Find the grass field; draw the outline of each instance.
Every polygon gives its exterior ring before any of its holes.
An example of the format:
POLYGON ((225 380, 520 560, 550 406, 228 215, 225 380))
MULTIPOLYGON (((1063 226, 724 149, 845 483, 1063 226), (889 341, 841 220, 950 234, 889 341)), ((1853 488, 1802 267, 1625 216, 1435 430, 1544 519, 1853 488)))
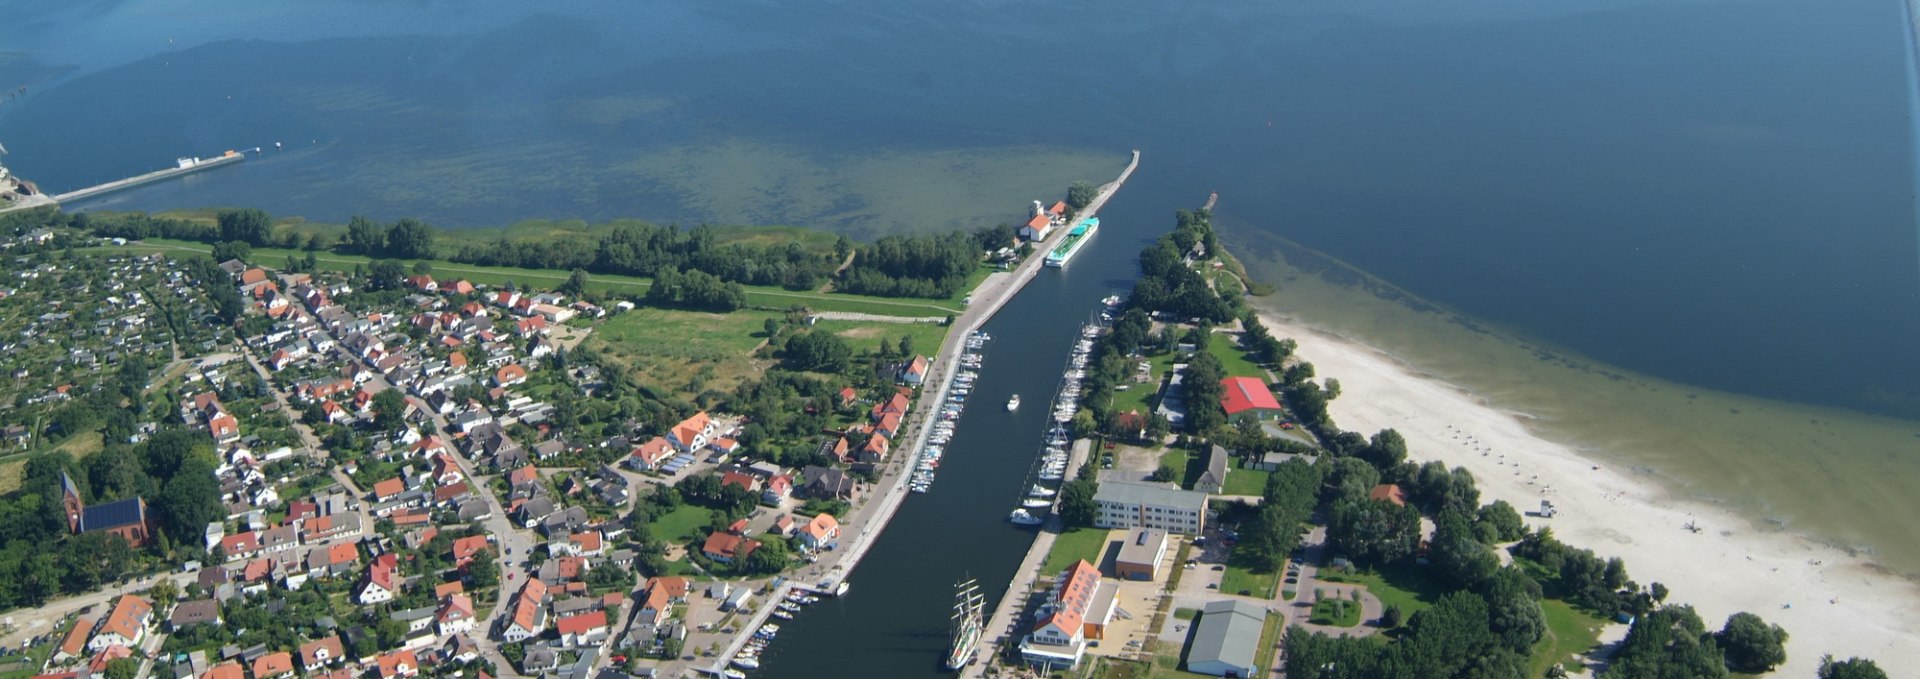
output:
POLYGON ((1318 570, 1318 578, 1330 582, 1360 584, 1366 586, 1369 593, 1380 599, 1383 606, 1398 606, 1406 618, 1410 618, 1413 614, 1431 607, 1448 589, 1427 573, 1412 566, 1400 565, 1377 572, 1351 571, 1344 573, 1336 573, 1329 569, 1318 570))
POLYGON ((661 541, 679 543, 693 538, 706 523, 710 514, 708 509, 684 503, 649 526, 651 533, 661 541))
POLYGON ((1153 412, 1153 405, 1157 403, 1156 396, 1175 358, 1173 353, 1149 357, 1153 380, 1147 383, 1127 382, 1132 386, 1126 391, 1115 391, 1113 397, 1112 406, 1118 413, 1136 409, 1144 414, 1153 412))
POLYGON ((826 320, 816 321, 813 329, 831 332, 844 338, 857 354, 874 354, 883 340, 897 353, 901 337, 911 337, 911 347, 914 354, 929 355, 938 349, 949 329, 947 325, 927 323, 897 323, 826 320))
POLYGON ((1098 567, 1108 545, 1108 531, 1104 529, 1086 528, 1076 528, 1060 534, 1055 540, 1042 566, 1042 578, 1049 578, 1068 568, 1077 561, 1083 559, 1098 567))
POLYGON ((1222 490, 1223 495, 1262 495, 1267 479, 1272 475, 1269 471, 1245 468, 1240 458, 1235 458, 1230 464, 1230 470, 1222 490))
POLYGON ((1361 615, 1361 603, 1348 599, 1336 600, 1331 594, 1329 598, 1318 601, 1313 605, 1309 621, 1314 624, 1341 627, 1352 627, 1359 624, 1361 615))
POLYGON ((763 329, 765 319, 782 317, 778 312, 741 310, 725 314, 648 308, 643 308, 609 317, 589 338, 588 343, 639 375, 641 382, 674 391, 696 393, 705 389, 729 390, 760 372, 750 353, 765 340, 763 329))
POLYGON ((1219 360, 1226 376, 1235 376, 1256 377, 1266 382, 1265 371, 1248 357, 1246 352, 1238 347, 1238 335, 1218 332, 1211 335, 1207 348, 1209 353, 1219 360))
POLYGON ((1566 663, 1570 670, 1577 666, 1575 656, 1587 651, 1596 645, 1600 631, 1607 621, 1578 610, 1562 600, 1548 599, 1540 602, 1548 632, 1534 648, 1530 662, 1532 676, 1542 676, 1555 663, 1566 663))
POLYGON ((1280 580, 1281 568, 1269 573, 1256 573, 1242 566, 1229 564, 1224 574, 1220 588, 1221 593, 1237 594, 1268 598, 1273 596, 1275 586, 1280 580))

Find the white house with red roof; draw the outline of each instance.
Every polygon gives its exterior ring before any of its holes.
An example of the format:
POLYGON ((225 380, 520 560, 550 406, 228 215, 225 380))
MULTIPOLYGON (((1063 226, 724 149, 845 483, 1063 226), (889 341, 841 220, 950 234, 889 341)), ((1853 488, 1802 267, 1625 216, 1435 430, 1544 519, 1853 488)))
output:
POLYGON ((392 601, 398 590, 400 578, 398 574, 398 560, 396 554, 388 553, 376 557, 369 568, 366 576, 357 587, 353 598, 357 603, 368 605, 388 602, 392 601))
POLYGON ((1223 392, 1221 398, 1221 406, 1230 420, 1239 420, 1249 418, 1270 419, 1285 412, 1267 385, 1259 379, 1248 377, 1228 377, 1221 381, 1223 392))
POLYGON ((595 644, 606 638, 609 629, 604 609, 561 618, 554 625, 559 634, 562 647, 569 648, 595 644))
POLYGON ((436 613, 435 624, 439 634, 444 635, 470 632, 477 623, 472 601, 465 593, 448 595, 436 613))
POLYGON ((810 551, 818 551, 835 547, 840 533, 840 524, 834 516, 824 512, 817 515, 799 528, 798 535, 804 548, 810 551))
POLYGON ((670 429, 666 438, 673 447, 682 452, 695 452, 706 447, 714 432, 714 424, 707 412, 701 411, 680 422, 670 429))
POLYGON ((665 437, 656 437, 632 448, 627 463, 629 467, 639 471, 658 472, 676 453, 674 447, 665 437))
POLYGON ((1117 587, 1110 583, 1103 583, 1098 569, 1083 559, 1060 574, 1047 604, 1041 608, 1031 632, 1021 643, 1022 658, 1030 663, 1070 668, 1076 666, 1084 654, 1089 640, 1103 638, 1105 628, 1117 608, 1117 587))

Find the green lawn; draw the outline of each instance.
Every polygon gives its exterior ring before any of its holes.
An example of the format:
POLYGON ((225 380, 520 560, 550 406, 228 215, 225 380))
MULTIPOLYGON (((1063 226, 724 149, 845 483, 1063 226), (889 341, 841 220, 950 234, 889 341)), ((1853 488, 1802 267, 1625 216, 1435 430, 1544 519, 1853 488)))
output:
POLYGON ((1143 414, 1153 413, 1153 404, 1157 403, 1156 397, 1168 371, 1175 359, 1174 353, 1167 353, 1148 358, 1154 379, 1148 383, 1126 382, 1132 386, 1126 391, 1113 391, 1112 407, 1116 413, 1137 409, 1143 414))
POLYGON ((824 320, 815 322, 814 330, 830 332, 840 336, 847 341, 857 355, 871 355, 877 351, 881 342, 885 341, 891 350, 897 352, 901 337, 911 337, 911 349, 915 354, 931 356, 937 350, 947 334, 949 327, 943 324, 923 323, 895 323, 864 321, 824 320))
MULTIPOLYGON (((841 311, 884 315, 923 316, 957 315, 965 310, 956 302, 906 298, 898 299, 838 293, 787 290, 772 286, 746 286, 748 306, 774 309, 803 305, 816 311, 841 311)), ((434 279, 463 278, 475 283, 500 285, 510 281, 538 288, 553 288, 566 281, 570 274, 565 271, 470 265, 435 260, 430 262, 434 279)), ((103 246, 100 250, 145 253, 211 252, 212 246, 201 243, 168 239, 149 239, 122 246, 103 246)), ((589 288, 621 295, 643 294, 650 285, 650 278, 595 274, 590 277, 589 288)), ((272 248, 254 248, 250 258, 255 264, 276 268, 284 266, 288 255, 302 260, 307 253, 303 250, 272 248)), ((323 270, 349 271, 372 261, 369 257, 328 252, 317 254, 316 260, 323 270)), ((402 260, 410 272, 413 260, 402 260)))
POLYGON ((1565 663, 1571 671, 1576 665, 1575 656, 1587 651, 1596 645, 1600 630, 1607 623, 1602 619, 1576 609, 1564 601, 1555 599, 1547 599, 1540 602, 1548 632, 1533 649, 1530 674, 1534 676, 1542 676, 1554 663, 1565 663))
POLYGON ((1075 528, 1057 536, 1042 566, 1041 575, 1047 579, 1072 566, 1076 561, 1083 559, 1097 567, 1108 545, 1107 529, 1083 528, 1075 528))
POLYGON ((1228 495, 1250 495, 1255 496, 1262 495, 1267 479, 1272 475, 1269 471, 1245 468, 1240 458, 1236 458, 1232 461, 1222 493, 1228 495))
POLYGON ((1198 609, 1188 608, 1177 608, 1173 613, 1173 617, 1180 620, 1193 620, 1199 613, 1198 609))
POLYGON ((1268 676, 1268 671, 1273 665, 1280 638, 1286 628, 1283 616, 1277 613, 1269 613, 1266 618, 1261 637, 1261 642, 1256 654, 1255 670, 1258 676, 1268 676))
POLYGON ((1335 573, 1330 568, 1318 571, 1319 579, 1331 582, 1358 584, 1366 586, 1368 592, 1381 600, 1383 606, 1398 606, 1407 619, 1415 613, 1428 608, 1449 589, 1422 569, 1407 565, 1399 565, 1376 572, 1350 571, 1346 573, 1335 573))
POLYGON ((642 308, 610 317, 595 330, 588 343, 603 350, 604 354, 634 371, 643 383, 668 391, 695 393, 705 389, 728 390, 757 374, 758 368, 750 359, 752 350, 765 341, 763 327, 765 319, 782 317, 778 312, 742 309, 726 314, 651 308, 642 308))
POLYGON ((1223 333, 1212 333, 1207 349, 1210 353, 1219 360, 1226 376, 1237 376, 1256 377, 1266 382, 1265 371, 1252 361, 1245 352, 1238 347, 1238 335, 1223 333))
POLYGON ((689 504, 682 504, 649 526, 652 535, 660 541, 678 543, 694 538, 699 530, 707 523, 710 513, 707 509, 689 504))
POLYGON ((1329 598, 1318 601, 1313 605, 1309 621, 1314 624, 1342 627, 1352 627, 1360 623, 1361 611, 1361 603, 1348 599, 1337 600, 1329 594, 1329 598))
POLYGON ((1228 564, 1220 588, 1223 593, 1269 598, 1273 595, 1275 586, 1280 580, 1280 569, 1270 573, 1256 573, 1243 566, 1228 564))

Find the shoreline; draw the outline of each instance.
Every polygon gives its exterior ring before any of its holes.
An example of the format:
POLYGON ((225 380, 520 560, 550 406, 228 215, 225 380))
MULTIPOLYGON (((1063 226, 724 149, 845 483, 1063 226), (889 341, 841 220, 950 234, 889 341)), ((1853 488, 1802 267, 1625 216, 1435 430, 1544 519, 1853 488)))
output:
MULTIPOLYGON (((1781 676, 1812 676, 1821 655, 1872 657, 1883 666, 1908 666, 1920 661, 1909 630, 1920 629, 1920 587, 1874 563, 1872 559, 1791 530, 1767 529, 1763 517, 1747 517, 1695 498, 1680 497, 1664 485, 1585 450, 1543 438, 1527 421, 1533 415, 1497 407, 1473 392, 1437 378, 1387 352, 1266 308, 1259 315, 1276 336, 1296 338, 1299 358, 1315 363, 1316 374, 1341 381, 1343 395, 1329 406, 1334 420, 1344 429, 1367 434, 1390 426, 1407 438, 1410 461, 1438 460, 1473 472, 1484 502, 1502 498, 1523 511, 1537 508, 1541 499, 1551 499, 1561 513, 1554 519, 1526 517, 1528 526, 1548 526, 1566 544, 1625 559, 1631 578, 1643 584, 1659 581, 1673 589, 1671 602, 1692 605, 1712 630, 1734 612, 1749 611, 1789 631, 1788 660, 1775 671, 1781 676), (1691 521, 1703 529, 1696 533, 1685 528, 1691 521)), ((1624 635, 1624 625, 1612 624, 1603 639, 1624 635)))

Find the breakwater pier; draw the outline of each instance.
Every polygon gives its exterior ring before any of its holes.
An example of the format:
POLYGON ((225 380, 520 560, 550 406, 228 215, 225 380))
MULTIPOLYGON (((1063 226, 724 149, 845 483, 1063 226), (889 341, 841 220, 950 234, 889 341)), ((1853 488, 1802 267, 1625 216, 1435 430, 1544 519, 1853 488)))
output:
MULTIPOLYGON (((24 198, 5 208, 0 208, 0 213, 76 202, 156 182, 242 162, 246 155, 239 151, 229 150, 211 158, 185 157, 176 160, 176 166, 57 194, 35 194, 24 198)), ((258 153, 261 149, 257 147, 249 150, 258 153)))

